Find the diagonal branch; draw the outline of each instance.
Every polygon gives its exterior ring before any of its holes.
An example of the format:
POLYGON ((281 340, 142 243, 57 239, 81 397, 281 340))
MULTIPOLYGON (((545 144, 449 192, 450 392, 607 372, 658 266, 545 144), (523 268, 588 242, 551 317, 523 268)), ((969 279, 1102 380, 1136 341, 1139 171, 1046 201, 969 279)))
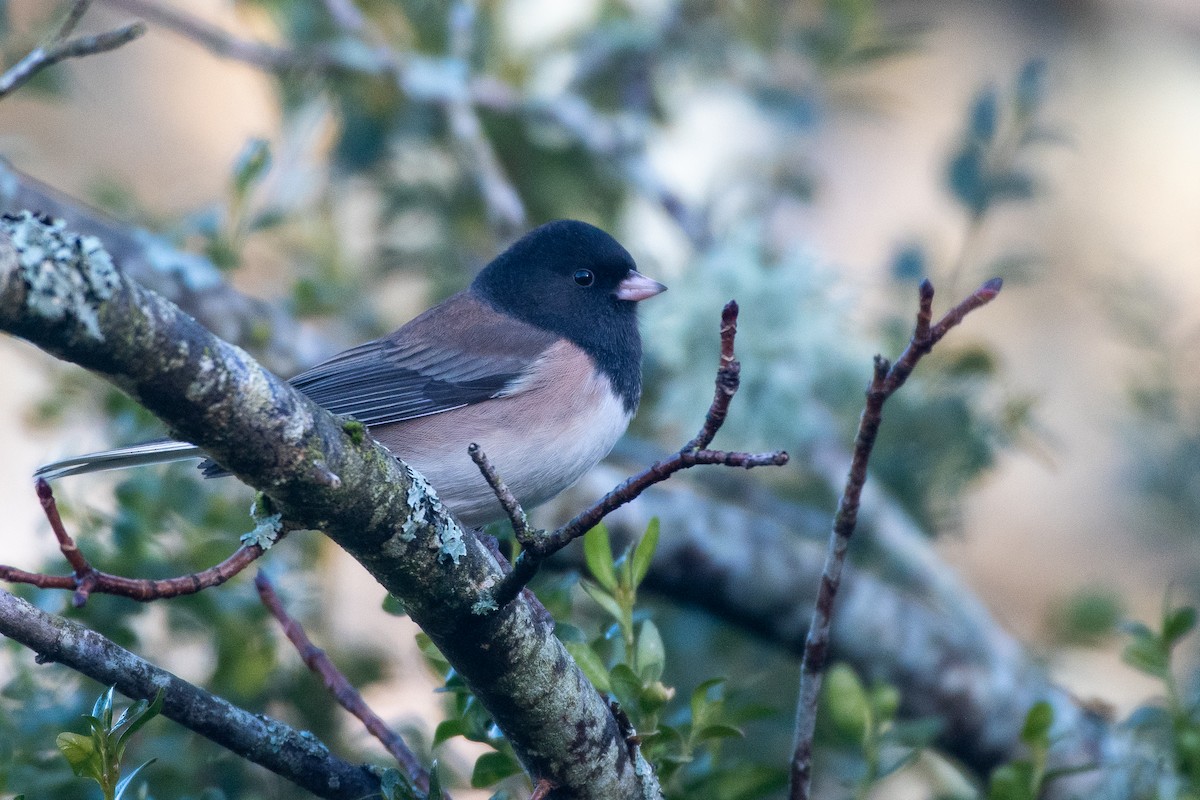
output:
POLYGON ((149 699, 163 689, 163 715, 235 753, 283 777, 319 797, 335 800, 358 800, 379 795, 379 779, 368 767, 352 764, 337 757, 308 732, 302 732, 267 717, 244 710, 148 662, 76 622, 49 614, 0 588, 0 634, 33 650, 39 663, 59 663, 119 691, 130 699, 149 699))
POLYGON ((255 586, 262 602, 279 623, 285 634, 300 655, 306 666, 321 677, 326 687, 342 707, 359 719, 370 733, 378 739, 404 770, 410 781, 422 791, 429 791, 430 774, 399 735, 388 726, 366 703, 361 695, 337 668, 324 651, 313 643, 298 621, 286 611, 268 576, 260 570, 255 579, 255 586))
POLYGON ((851 465, 835 517, 824 567, 803 652, 794 746, 790 770, 790 799, 808 800, 811 788, 812 751, 822 674, 828 655, 833 605, 841 580, 847 549, 857 523, 857 515, 870 457, 882 420, 882 410, 887 399, 903 385, 917 364, 949 330, 961 322, 967 314, 993 300, 1001 289, 1001 279, 994 279, 984 284, 931 327, 934 288, 927 279, 920 284, 919 306, 914 333, 909 345, 893 365, 877 354, 874 364, 874 374, 866 393, 867 399, 855 440, 851 465))

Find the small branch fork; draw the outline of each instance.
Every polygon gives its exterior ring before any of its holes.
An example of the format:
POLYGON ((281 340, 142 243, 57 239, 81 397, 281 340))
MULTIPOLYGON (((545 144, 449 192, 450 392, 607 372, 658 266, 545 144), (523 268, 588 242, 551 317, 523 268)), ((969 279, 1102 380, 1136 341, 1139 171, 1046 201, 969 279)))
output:
POLYGON ((732 467, 784 466, 789 458, 785 451, 750 453, 707 449, 727 417, 728 409, 740 381, 740 365, 734 354, 734 341, 737 330, 738 305, 731 300, 722 311, 720 360, 714 397, 699 433, 677 452, 629 478, 563 526, 551 532, 530 529, 523 510, 478 446, 472 443, 469 452, 508 515, 522 550, 511 570, 491 594, 496 608, 502 608, 514 599, 533 577, 546 559, 586 533, 610 513, 635 499, 651 486, 682 470, 699 465, 720 465, 732 467))
POLYGON ((430 775, 400 736, 387 725, 366 703, 360 694, 337 668, 324 651, 312 642, 299 622, 286 611, 268 576, 260 569, 255 578, 255 586, 264 605, 280 624, 283 631, 309 669, 320 676, 326 688, 341 706, 360 720, 366 729, 378 739, 404 770, 411 783, 423 792, 428 792, 430 775))
POLYGON ((141 36, 146 32, 146 25, 141 22, 135 22, 98 34, 68 38, 88 9, 91 0, 76 0, 62 24, 48 43, 35 48, 0 76, 0 98, 7 96, 44 69, 66 59, 88 56, 116 49, 141 36))
MULTIPOLYGON (((266 551, 258 544, 245 544, 224 561, 203 571, 169 579, 132 579, 99 571, 91 565, 65 529, 49 484, 44 480, 37 480, 36 489, 43 509, 59 544, 60 550, 72 568, 73 575, 61 576, 29 572, 5 565, 0 565, 0 580, 33 585, 42 588, 74 590, 73 603, 74 607, 82 607, 92 593, 110 594, 147 602, 191 594, 222 584, 245 569, 266 551)), ((288 532, 285 527, 277 536, 281 537, 288 532)))
POLYGON ((865 485, 869 460, 882 420, 882 409, 887 399, 903 385, 917 364, 946 334, 970 313, 993 300, 1001 290, 1002 280, 990 279, 931 326, 934 288, 928 280, 922 281, 919 290, 919 308, 913 335, 909 345, 894 364, 879 355, 875 356, 873 376, 866 393, 866 402, 855 440, 850 469, 834 520, 828 551, 802 656, 794 748, 790 769, 789 800, 809 800, 811 788, 813 738, 823 670, 828 654, 833 604, 839 587, 848 545, 855 530, 862 489, 865 485))

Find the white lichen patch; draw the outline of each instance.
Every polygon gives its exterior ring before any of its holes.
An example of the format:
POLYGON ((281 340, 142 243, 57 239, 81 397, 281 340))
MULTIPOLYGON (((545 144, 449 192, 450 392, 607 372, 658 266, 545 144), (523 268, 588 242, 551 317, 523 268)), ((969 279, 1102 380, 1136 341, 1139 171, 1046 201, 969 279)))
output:
POLYGON ((269 549, 278 538, 282 530, 282 515, 278 513, 268 515, 263 513, 257 496, 251 507, 250 513, 256 524, 253 530, 242 535, 239 539, 243 545, 257 545, 265 551, 269 549))
POLYGON ((189 383, 185 391, 185 396, 189 401, 198 402, 215 392, 219 392, 223 389, 226 377, 224 371, 216 369, 216 362, 207 350, 200 357, 198 361, 198 371, 195 377, 189 383))
POLYGON ((499 607, 492 591, 497 583, 494 577, 488 576, 481 584, 476 587, 478 594, 476 601, 472 605, 472 614, 479 616, 485 615, 498 610, 499 607))
POLYGON ((120 285, 120 275, 99 240, 90 236, 81 237, 67 232, 65 222, 58 220, 46 222, 27 211, 13 217, 5 217, 0 224, 10 236, 17 256, 17 268, 27 288, 26 303, 28 309, 42 318, 55 321, 71 319, 77 322, 85 335, 99 341, 105 340, 99 325, 99 305, 110 298, 120 285))
POLYGON ((465 537, 460 527, 438 497, 436 491, 421 474, 409 468, 410 483, 406 499, 413 513, 403 524, 400 537, 405 542, 413 541, 421 529, 434 527, 434 538, 429 545, 438 551, 439 560, 450 559, 455 565, 466 552, 465 537))
POLYGON ((471 613, 477 616, 483 616, 498 610, 498 605, 491 592, 486 592, 479 596, 472 606, 471 613))

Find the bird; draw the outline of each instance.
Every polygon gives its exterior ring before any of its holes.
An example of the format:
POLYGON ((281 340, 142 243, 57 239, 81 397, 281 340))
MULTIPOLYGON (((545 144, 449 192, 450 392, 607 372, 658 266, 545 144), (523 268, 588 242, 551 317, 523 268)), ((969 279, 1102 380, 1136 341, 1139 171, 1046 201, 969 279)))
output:
MULTIPOLYGON (((517 500, 526 508, 536 507, 566 489, 609 453, 632 419, 641 397, 642 344, 637 321, 637 304, 666 290, 666 286, 640 273, 630 253, 608 233, 583 221, 557 220, 534 228, 485 266, 467 288, 437 304, 388 335, 345 350, 289 379, 292 386, 328 411, 356 419, 394 455, 420 472, 434 488, 442 502, 464 524, 475 527, 503 518, 503 509, 467 451, 471 443, 479 445, 517 500)), ((38 468, 33 477, 48 480, 84 473, 201 458, 204 452, 190 444, 166 439, 61 460, 38 468)), ((209 460, 201 465, 208 477, 227 474, 209 460)))

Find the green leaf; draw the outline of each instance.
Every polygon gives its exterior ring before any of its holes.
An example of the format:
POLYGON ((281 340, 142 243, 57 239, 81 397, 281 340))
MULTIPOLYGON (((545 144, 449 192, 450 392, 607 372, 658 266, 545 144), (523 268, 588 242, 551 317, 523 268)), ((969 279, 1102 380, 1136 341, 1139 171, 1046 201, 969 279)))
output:
POLYGON ((238 156, 233 169, 233 184, 235 193, 239 198, 244 196, 251 186, 259 181, 271 163, 270 147, 268 142, 261 138, 252 138, 243 147, 238 156))
POLYGON ((450 664, 426 633, 420 632, 415 635, 415 640, 420 651, 425 658, 438 666, 440 671, 445 672, 450 664))
POLYGON ((105 730, 111 728, 112 722, 112 712, 113 698, 115 687, 111 685, 97 700, 94 706, 91 716, 97 719, 105 730))
POLYGON ((1141 622, 1132 620, 1126 620, 1119 623, 1118 627, 1120 631, 1136 639, 1152 639, 1156 638, 1155 634, 1148 626, 1141 622))
POLYGON ((637 701, 642 691, 642 681, 627 664, 617 664, 609 672, 612 692, 620 703, 627 709, 634 709, 638 708, 637 701))
POLYGON ((740 738, 745 736, 744 732, 735 726, 723 723, 708 725, 698 731, 694 738, 699 742, 727 738, 740 738))
POLYGON ((56 745, 68 762, 76 776, 93 778, 99 782, 103 776, 103 766, 100 762, 100 756, 96 749, 93 739, 89 736, 68 732, 58 734, 55 741, 56 745))
POLYGON ((976 139, 986 142, 991 141, 995 136, 998 128, 999 110, 999 95, 994 87, 986 87, 976 96, 969 113, 969 124, 970 134, 976 139))
POLYGON ((1032 779, 1032 767, 1026 762, 1016 762, 999 766, 992 774, 987 795, 987 800, 1035 800, 1031 789, 1032 779))
POLYGON ((719 694, 715 691, 725 682, 725 678, 718 677, 709 679, 701 683, 693 690, 690 700, 690 707, 693 726, 699 728, 709 724, 712 714, 712 707, 714 702, 719 703, 719 694))
POLYGON ((444 792, 441 786, 439 766, 438 760, 435 759, 430 766, 430 780, 429 784, 428 797, 433 798, 438 798, 442 796, 444 792))
POLYGON ((651 620, 645 620, 641 625, 636 644, 636 661, 637 669, 643 681, 648 683, 658 680, 662 676, 665 664, 665 646, 657 628, 651 620))
POLYGON ((113 800, 122 800, 125 791, 141 770, 158 760, 152 758, 135 768, 126 776, 119 781, 116 787, 113 800))
POLYGON ((616 599, 601 587, 589 581, 581 580, 580 585, 586 594, 590 597, 618 622, 622 621, 624 616, 621 608, 616 599))
POLYGON ((1164 678, 1168 675, 1169 663, 1168 656, 1161 643, 1156 639, 1136 638, 1123 649, 1122 659, 1131 666, 1145 673, 1158 678, 1164 678))
POLYGON ((934 741, 945 730, 945 724, 939 719, 930 717, 913 720, 905 720, 893 723, 887 730, 885 736, 886 740, 916 750, 922 749, 931 745, 934 741))
POLYGON ((885 683, 881 683, 872 687, 869 694, 870 704, 876 719, 882 722, 892 720, 898 711, 901 701, 900 693, 895 687, 885 683))
POLYGON ((822 690, 822 699, 824 708, 830 721, 839 735, 850 741, 860 740, 866 733, 869 716, 869 704, 865 688, 855 671, 843 662, 829 667, 822 690))
POLYGON ((610 592, 616 590, 617 584, 609 534, 605 526, 601 523, 588 532, 584 537, 583 545, 586 564, 592 576, 599 584, 610 592))
POLYGON ((554 633, 564 644, 569 643, 581 643, 587 641, 587 636, 581 629, 569 623, 556 620, 554 633))
POLYGON ((1046 701, 1039 701, 1032 706, 1026 716, 1020 738, 1023 743, 1032 746, 1039 745, 1044 747, 1049 745, 1049 736, 1054 718, 1052 706, 1046 701))
POLYGON ((632 555, 632 588, 638 587, 647 575, 657 547, 660 533, 660 520, 656 517, 651 519, 644 535, 638 543, 632 555))
POLYGON ((146 724, 161 713, 164 700, 164 690, 160 688, 151 702, 147 703, 144 699, 132 706, 123 713, 114 730, 120 730, 117 740, 116 758, 120 760, 129 738, 146 724), (122 725, 127 725, 125 729, 120 731, 122 725))
POLYGON ((564 642, 565 647, 585 675, 598 691, 605 693, 612 693, 612 687, 608 670, 602 659, 590 645, 584 642, 564 642))
POLYGON ((483 754, 476 760, 471 778, 471 787, 476 788, 484 788, 489 787, 510 776, 520 772, 521 768, 517 760, 507 753, 497 751, 483 754))
POLYGON ((389 593, 384 598, 382 604, 382 609, 389 615, 402 617, 407 616, 407 612, 402 602, 393 595, 389 593))
POLYGON ((1164 614, 1162 633, 1162 637, 1169 648, 1179 640, 1186 636, 1194 627, 1196 623, 1196 610, 1192 607, 1183 607, 1164 614))
POLYGON ((465 725, 461 719, 447 719, 438 724, 433 739, 432 746, 435 747, 452 738, 465 735, 465 725))
POLYGON ((461 719, 463 724, 463 736, 469 740, 486 743, 492 741, 492 731, 493 721, 489 713, 474 696, 468 696, 461 719))

